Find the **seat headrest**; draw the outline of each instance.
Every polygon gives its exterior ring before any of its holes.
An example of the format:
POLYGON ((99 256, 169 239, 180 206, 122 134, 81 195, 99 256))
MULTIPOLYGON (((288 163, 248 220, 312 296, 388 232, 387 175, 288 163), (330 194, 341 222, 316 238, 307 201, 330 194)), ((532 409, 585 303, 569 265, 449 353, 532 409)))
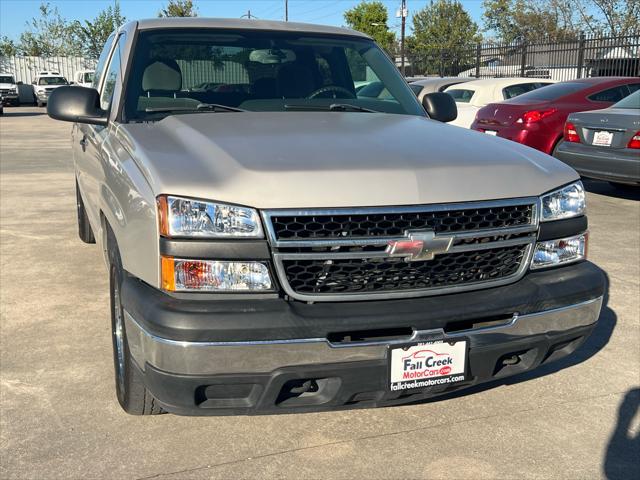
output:
POLYGON ((144 91, 156 90, 165 91, 179 91, 182 87, 182 76, 180 68, 176 61, 172 59, 153 59, 145 69, 142 80, 142 87, 144 91))

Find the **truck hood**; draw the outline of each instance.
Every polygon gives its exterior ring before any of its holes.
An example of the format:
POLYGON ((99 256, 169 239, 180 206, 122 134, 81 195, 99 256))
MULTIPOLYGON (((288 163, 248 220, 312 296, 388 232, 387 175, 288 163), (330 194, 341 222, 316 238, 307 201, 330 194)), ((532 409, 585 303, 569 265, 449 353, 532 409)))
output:
POLYGON ((240 113, 205 113, 169 116, 159 122, 122 124, 117 129, 117 136, 145 174, 155 194, 171 194, 210 199, 262 208, 292 208, 409 205, 511 198, 538 195, 579 178, 573 169, 545 154, 513 142, 450 126, 420 116, 347 112, 244 112, 240 113))

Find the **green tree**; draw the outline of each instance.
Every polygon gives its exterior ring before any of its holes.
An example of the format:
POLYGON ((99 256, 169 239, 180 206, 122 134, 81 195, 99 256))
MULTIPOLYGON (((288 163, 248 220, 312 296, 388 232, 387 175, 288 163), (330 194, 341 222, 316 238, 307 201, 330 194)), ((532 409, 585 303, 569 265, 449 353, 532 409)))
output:
POLYGON ((598 34, 615 36, 640 35, 640 0, 573 0, 568 2, 572 11, 576 13, 577 19, 581 29, 593 34, 598 34))
POLYGON ((84 56, 96 59, 98 58, 110 34, 114 31, 121 25, 125 23, 126 19, 121 13, 119 1, 116 0, 113 6, 110 6, 103 10, 92 20, 85 20, 84 22, 76 21, 72 26, 74 41, 84 56))
POLYGON ((427 74, 455 75, 472 63, 475 53, 474 44, 482 40, 478 26, 473 20, 458 0, 436 0, 417 12, 413 16, 413 33, 407 40, 408 53, 415 70, 427 74))
POLYGON ((388 20, 388 13, 384 4, 379 1, 363 1, 344 13, 344 18, 348 26, 353 29, 369 35, 384 49, 390 54, 393 54, 395 43, 395 34, 389 28, 387 24, 388 20))
POLYGON ((484 0, 483 5, 484 9, 483 16, 485 30, 495 32, 499 40, 507 42, 558 41, 573 40, 578 37, 579 31, 576 27, 576 11, 570 1, 564 0, 484 0))
POLYGON ((68 21, 61 16, 57 8, 52 6, 48 3, 42 3, 39 8, 40 12, 40 17, 35 17, 29 22, 27 22, 27 30, 20 35, 19 44, 18 48, 20 53, 25 55, 42 56, 64 56, 68 55, 73 56, 79 53, 77 46, 73 41, 73 33, 72 28, 68 21))
POLYGON ((193 0, 169 0, 168 4, 162 9, 158 13, 158 17, 197 17, 197 10, 194 5, 193 0))
POLYGON ((3 36, 0 40, 0 56, 14 56, 18 54, 18 47, 13 40, 9 39, 7 36, 3 36))

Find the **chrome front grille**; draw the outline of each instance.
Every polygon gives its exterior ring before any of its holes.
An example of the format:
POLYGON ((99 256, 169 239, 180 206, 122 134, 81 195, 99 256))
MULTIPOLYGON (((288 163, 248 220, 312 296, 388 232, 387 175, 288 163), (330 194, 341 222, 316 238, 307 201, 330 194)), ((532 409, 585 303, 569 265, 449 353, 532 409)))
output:
POLYGON ((535 197, 503 201, 400 207, 318 210, 270 210, 263 213, 279 279, 286 293, 293 298, 305 301, 347 301, 368 299, 424 296, 489 287, 512 282, 524 275, 532 254, 538 227, 538 205, 535 197))

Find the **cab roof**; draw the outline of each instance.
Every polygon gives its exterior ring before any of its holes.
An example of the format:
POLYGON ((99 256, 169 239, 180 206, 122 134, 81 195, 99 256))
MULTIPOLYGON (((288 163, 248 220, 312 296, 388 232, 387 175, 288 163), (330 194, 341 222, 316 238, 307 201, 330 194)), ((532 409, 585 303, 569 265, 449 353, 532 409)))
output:
POLYGON ((280 21, 219 18, 191 17, 177 18, 161 18, 143 19, 133 23, 137 23, 138 30, 145 30, 165 28, 197 28, 230 29, 258 30, 286 32, 327 34, 366 38, 371 39, 367 35, 357 31, 344 28, 294 22, 286 22, 280 21))

